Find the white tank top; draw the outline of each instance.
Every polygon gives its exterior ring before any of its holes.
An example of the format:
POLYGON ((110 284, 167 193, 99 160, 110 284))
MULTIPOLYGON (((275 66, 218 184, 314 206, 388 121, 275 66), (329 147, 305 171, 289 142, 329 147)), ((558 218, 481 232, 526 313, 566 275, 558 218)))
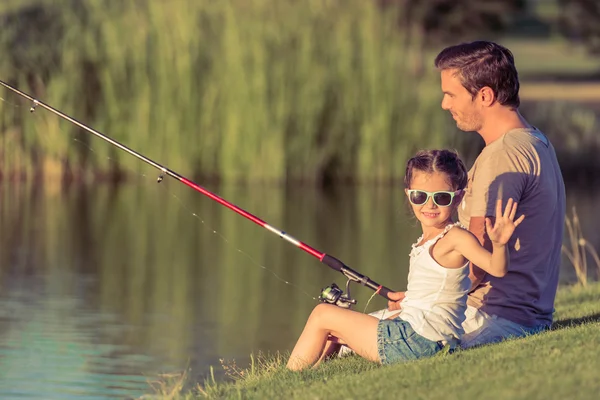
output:
POLYGON ((471 286, 468 263, 457 269, 446 268, 437 263, 431 255, 431 247, 451 229, 456 226, 465 228, 458 222, 447 226, 442 233, 419 246, 416 245, 423 239, 422 235, 413 246, 410 255, 410 265, 407 289, 404 299, 401 304, 401 312, 399 317, 408 322, 416 333, 432 341, 441 341, 445 343, 454 343, 461 337, 464 332, 461 325, 465 318, 467 295, 471 286))

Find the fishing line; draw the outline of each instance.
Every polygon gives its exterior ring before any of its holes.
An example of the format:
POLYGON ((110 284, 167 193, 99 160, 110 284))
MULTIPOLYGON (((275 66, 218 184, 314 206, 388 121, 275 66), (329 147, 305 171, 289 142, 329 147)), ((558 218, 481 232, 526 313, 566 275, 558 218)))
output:
POLYGON ((318 300, 316 297, 312 296, 306 291, 298 286, 279 276, 272 270, 267 267, 256 260, 248 253, 231 243, 231 241, 223 235, 215 230, 214 230, 207 225, 201 217, 194 212, 186 205, 174 194, 172 195, 175 199, 179 201, 181 207, 187 211, 194 217, 201 221, 201 223, 205 225, 206 228, 212 231, 212 233, 217 235, 226 243, 234 248, 234 250, 241 254, 251 261, 255 265, 259 267, 273 275, 276 279, 285 284, 297 289, 307 296, 313 300, 318 300))
POLYGON ((11 102, 7 100, 2 97, 0 97, 0 101, 2 101, 10 105, 15 108, 21 108, 21 106, 17 104, 11 102))
MULTIPOLYGON (((203 224, 205 228, 218 237, 237 252, 246 257, 252 263, 256 266, 272 274, 276 279, 285 284, 298 290, 308 297, 312 300, 319 300, 315 297, 310 295, 307 291, 283 278, 267 267, 256 260, 251 255, 235 245, 225 236, 216 230, 209 226, 199 214, 191 209, 188 205, 165 185, 159 185, 163 191, 164 190, 178 202, 180 207, 203 224)), ((128 166, 124 163, 120 163, 118 167, 123 167, 134 175, 138 175, 148 180, 151 177, 144 173, 133 170, 133 167, 128 166)), ((99 154, 90 145, 76 138, 71 139, 95 154, 99 154)), ((109 156, 105 158, 116 163, 117 161, 109 156)), ((161 174, 157 180, 157 183, 161 183, 162 179, 162 175, 161 174)), ((60 128, 59 131, 64 132, 60 128)))
MULTIPOLYGON (((251 255, 235 245, 225 236, 216 230, 210 227, 200 215, 183 202, 183 200, 170 190, 165 184, 159 186, 164 190, 178 202, 180 207, 190 214, 204 225, 204 227, 210 231, 238 253, 244 256, 253 264, 274 276, 277 280, 299 291, 312 300, 319 300, 313 296, 299 286, 285 279, 269 268, 255 259, 251 255)), ((76 143, 92 153, 100 155, 90 144, 86 143, 59 127, 55 128, 61 133, 66 135, 72 139, 76 143)), ((125 163, 121 162, 118 166, 127 170, 134 176, 140 176, 146 179, 151 178, 143 172, 136 171, 125 163)), ((15 108, 23 108, 19 105, 11 102, 1 97, 1 100, 15 108)), ((109 156, 105 156, 107 160, 117 163, 117 161, 109 156)), ((36 104, 34 104, 30 110, 34 114, 36 104)), ((159 184, 163 179, 161 174, 157 180, 159 184)), ((34 118, 42 119, 43 117, 35 115, 34 118)))
MULTIPOLYGON (((180 207, 203 224, 205 228, 213 233, 230 246, 237 252, 244 256, 256 266, 268 272, 281 282, 300 291, 313 300, 318 300, 316 297, 312 296, 306 291, 297 285, 292 283, 276 274, 275 272, 259 262, 248 253, 236 246, 225 236, 216 230, 209 226, 199 214, 191 209, 187 204, 167 187, 165 184, 159 186, 164 190, 178 202, 180 207)), ((133 168, 122 163, 118 166, 124 167, 134 174, 147 179, 149 176, 144 173, 134 171, 133 168)), ((98 154, 90 145, 83 142, 76 138, 72 139, 91 151, 98 154)), ((163 180, 160 175, 156 182, 159 183, 163 180)), ((105 157, 108 159, 115 162, 117 161, 108 156, 105 157)))
POLYGON ((370 297, 367 302, 364 309, 363 313, 367 314, 367 309, 369 305, 372 300, 378 293, 376 290, 370 297))
POLYGON ((156 162, 140 153, 88 126, 59 110, 0 80, 0 85, 32 102, 31 112, 35 111, 38 106, 75 125, 93 135, 109 143, 127 153, 161 171, 157 181, 160 182, 164 176, 168 176, 191 188, 218 203, 226 207, 283 239, 316 258, 322 263, 334 270, 340 272, 347 278, 346 293, 334 283, 322 290, 318 300, 343 307, 350 307, 357 302, 350 297, 349 284, 354 282, 371 289, 386 299, 390 300, 389 295, 392 291, 388 288, 379 284, 368 277, 354 270, 335 257, 320 251, 275 227, 253 214, 239 207, 182 175, 156 162))

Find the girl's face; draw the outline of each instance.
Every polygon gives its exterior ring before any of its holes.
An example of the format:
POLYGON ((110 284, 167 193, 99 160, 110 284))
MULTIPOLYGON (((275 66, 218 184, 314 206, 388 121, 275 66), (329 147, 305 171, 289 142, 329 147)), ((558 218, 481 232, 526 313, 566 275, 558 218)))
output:
MULTIPOLYGON (((409 201, 416 217, 421 223, 424 230, 427 227, 436 227, 443 228, 447 224, 451 217, 453 211, 460 202, 462 196, 458 194, 453 197, 449 206, 441 206, 434 202, 433 196, 429 196, 424 204, 420 205, 416 205, 409 201)), ((404 190, 409 197, 409 190, 421 190, 429 193, 442 191, 451 192, 455 191, 449 183, 446 174, 438 172, 428 173, 416 170, 413 173, 412 181, 409 189, 404 190)), ((447 204, 449 197, 448 195, 438 195, 437 201, 441 204, 447 204)), ((422 199, 422 194, 419 194, 422 199)))

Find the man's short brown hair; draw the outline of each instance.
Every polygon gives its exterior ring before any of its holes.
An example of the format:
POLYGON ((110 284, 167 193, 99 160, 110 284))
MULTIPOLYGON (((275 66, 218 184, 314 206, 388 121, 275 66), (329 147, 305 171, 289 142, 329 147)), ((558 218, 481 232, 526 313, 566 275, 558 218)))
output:
POLYGON ((435 67, 441 70, 457 69, 462 84, 474 97, 482 87, 489 87, 493 90, 497 100, 500 104, 518 109, 520 104, 519 93, 519 81, 513 55, 508 49, 496 43, 485 41, 475 41, 468 43, 464 43, 446 48, 439 53, 435 60, 435 67))

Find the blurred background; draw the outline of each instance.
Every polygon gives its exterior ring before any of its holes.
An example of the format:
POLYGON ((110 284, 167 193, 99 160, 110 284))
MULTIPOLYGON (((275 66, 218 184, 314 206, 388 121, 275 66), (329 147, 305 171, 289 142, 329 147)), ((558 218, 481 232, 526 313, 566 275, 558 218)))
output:
MULTIPOLYGON (((480 39, 496 40, 514 53, 521 80, 522 114, 547 134, 556 148, 567 186, 569 219, 560 284, 584 283, 599 276, 593 248, 600 248, 597 211, 600 135, 600 3, 592 0, 225 0, 1 0, 0 5, 0 79, 181 174, 319 250, 338 257, 354 269, 395 290, 405 290, 409 248, 421 233, 404 200, 401 183, 406 161, 418 148, 457 148, 469 167, 484 144, 477 134, 458 131, 451 116, 440 108, 439 75, 432 62, 445 45, 480 39)), ((341 286, 346 282, 315 259, 240 216, 169 178, 158 184, 156 170, 41 108, 31 114, 29 102, 5 89, 0 90, 0 398, 123 398, 140 396, 160 374, 189 370, 193 381, 223 374, 222 364, 246 366, 252 354, 290 351, 322 288, 335 281, 341 286)), ((385 300, 356 285, 351 287, 361 312, 384 308, 385 300)))

